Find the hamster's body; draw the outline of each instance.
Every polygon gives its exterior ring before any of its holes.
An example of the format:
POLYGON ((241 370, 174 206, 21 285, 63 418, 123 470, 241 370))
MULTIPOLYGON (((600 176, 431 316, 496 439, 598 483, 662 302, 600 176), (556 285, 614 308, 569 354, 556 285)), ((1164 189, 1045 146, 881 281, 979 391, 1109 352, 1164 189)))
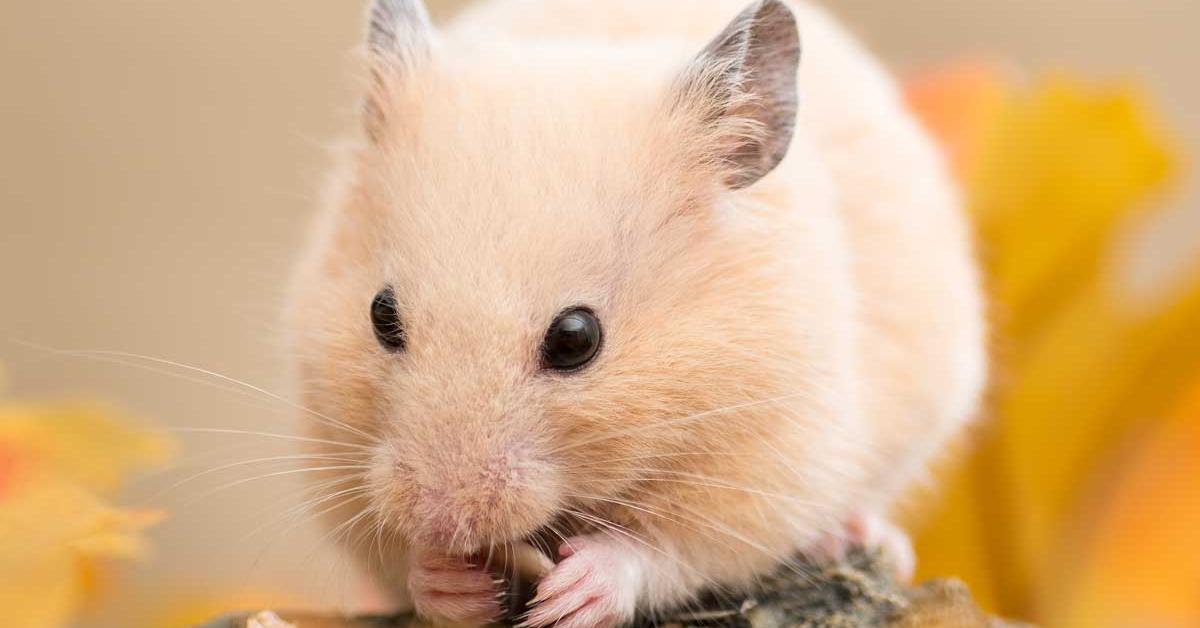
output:
MULTIPOLYGON (((453 558, 519 539, 571 517, 579 534, 543 584, 531 624, 603 625, 684 602, 703 587, 742 587, 796 551, 809 551, 886 510, 973 411, 985 376, 981 298, 964 219, 943 163, 881 67, 821 9, 790 1, 803 43, 797 125, 784 139, 787 156, 739 184, 718 185, 743 152, 712 159, 728 140, 678 103, 696 95, 681 83, 710 88, 713 44, 688 68, 687 62, 745 6, 740 0, 487 0, 469 9, 437 39, 426 36, 419 4, 379 1, 388 19, 408 26, 387 33, 398 71, 378 84, 368 105, 368 140, 352 150, 296 284, 293 314, 306 404, 353 427, 321 425, 318 435, 372 450, 372 466, 357 500, 332 513, 336 524, 364 511, 403 542, 362 550, 383 579, 399 590, 410 561, 409 587, 423 613, 476 621, 493 612, 483 578, 453 558), (550 374, 536 364, 540 335, 557 311, 584 304, 603 323, 604 339, 594 363, 574 375, 550 374), (406 331, 404 354, 378 350, 366 309, 382 285, 394 290, 406 331)), ((747 63, 772 63, 752 50, 779 38, 787 23, 775 1, 763 0, 750 9, 747 63)), ((768 119, 729 133, 775 133, 768 119)))

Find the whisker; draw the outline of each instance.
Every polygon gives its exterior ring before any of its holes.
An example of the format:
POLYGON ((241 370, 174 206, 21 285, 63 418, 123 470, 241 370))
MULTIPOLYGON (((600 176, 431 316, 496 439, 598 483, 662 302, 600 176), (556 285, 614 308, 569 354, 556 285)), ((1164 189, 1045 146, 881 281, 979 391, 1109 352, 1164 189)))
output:
POLYGON ((319 460, 337 462, 359 463, 363 462, 358 459, 338 457, 334 455, 316 454, 297 454, 295 455, 285 455, 238 461, 207 469, 197 473, 177 482, 161 491, 155 497, 159 497, 163 494, 173 491, 200 478, 225 470, 255 464, 300 460, 319 460))
MULTIPOLYGON (((300 515, 304 514, 312 508, 332 500, 349 495, 357 497, 359 494, 366 493, 368 488, 357 485, 325 495, 319 495, 304 501, 286 510, 273 520, 258 526, 243 537, 242 541, 246 540, 273 524, 278 523, 287 524, 300 515)), ((309 519, 314 519, 330 512, 345 504, 350 503, 354 499, 347 499, 312 515, 309 519)), ((293 525, 285 528, 280 534, 285 534, 293 529, 297 525, 302 521, 296 521, 293 525)), ((346 477, 335 481, 335 485, 353 478, 346 477)))
POLYGON ((672 452, 613 458, 600 459, 582 464, 573 464, 570 470, 575 471, 582 469, 610 469, 614 463, 648 460, 680 458, 690 458, 727 457, 731 458, 752 457, 761 457, 761 452, 737 451, 715 451, 672 452))
POLYGON ((330 445, 349 449, 369 452, 374 450, 371 446, 303 436, 283 434, 260 431, 252 431, 223 428, 199 428, 177 427, 166 430, 172 432, 221 434, 242 435, 289 440, 310 443, 330 445))
MULTIPOLYGON (((738 491, 769 498, 783 500, 805 506, 812 506, 817 504, 810 500, 805 500, 798 497, 734 484, 726 483, 719 479, 692 473, 662 469, 635 469, 634 472, 645 473, 658 473, 677 476, 683 479, 640 476, 632 476, 624 479, 640 482, 660 482, 738 491)), ((597 480, 602 482, 613 480, 597 480)))
POLYGON ((606 464, 618 462, 663 458, 682 457, 700 457, 715 456, 742 457, 756 454, 756 452, 749 452, 743 451, 739 452, 725 451, 682 451, 657 454, 650 454, 607 459, 599 462, 606 464))
MULTIPOLYGON (((342 542, 342 538, 347 534, 365 518, 371 514, 371 510, 364 508, 359 513, 333 528, 316 542, 306 556, 302 561, 305 566, 309 565, 315 557, 317 551, 329 543, 336 545, 342 542)), ((326 578, 324 588, 328 588, 328 582, 329 578, 326 578)))
POLYGON ((645 431, 675 426, 702 419, 721 415, 726 413, 784 401, 811 394, 806 391, 765 399, 742 403, 675 418, 637 426, 624 430, 620 430, 570 444, 553 450, 554 454, 569 452, 594 443, 639 433, 645 431))
MULTIPOLYGON (((139 368, 162 374, 170 374, 127 360, 139 360, 180 369, 214 378, 236 388, 221 388, 234 393, 238 389, 255 393, 322 420, 329 424, 357 435, 372 443, 379 439, 344 422, 296 403, 261 387, 208 369, 162 358, 122 351, 106 350, 82 350, 60 349, 42 346, 22 341, 15 341, 22 345, 54 354, 93 359, 99 359, 133 368, 139 368)), ((180 376, 187 381, 200 384, 212 383, 180 376)))
POLYGON ((185 503, 182 507, 188 507, 219 492, 255 481, 294 474, 341 470, 356 470, 365 471, 371 469, 371 465, 336 465, 338 466, 310 467, 280 471, 241 479, 221 485, 185 503))
POLYGON ((384 535, 386 522, 384 516, 377 516, 375 530, 375 543, 376 551, 379 561, 379 569, 381 573, 385 571, 387 567, 384 555, 383 539, 384 535))
MULTIPOLYGON (((240 538, 237 543, 240 545, 272 525, 281 524, 285 526, 260 548, 251 566, 253 569, 269 549, 280 539, 289 534, 304 522, 314 520, 327 513, 351 503, 367 490, 362 487, 353 487, 328 495, 315 497, 300 504, 261 524, 240 538), (305 518, 301 518, 309 509, 342 496, 342 500, 323 510, 305 518)), ((343 478, 340 482, 351 478, 343 478)))
MULTIPOLYGON (((547 529, 560 539, 566 547, 567 547, 574 553, 576 549, 560 529, 552 522, 547 525, 547 529)), ((548 556, 552 561, 557 557, 552 554, 548 556)))
POLYGON ((734 548, 723 542, 686 525, 685 522, 680 521, 653 508, 646 504, 639 504, 619 499, 582 494, 574 494, 568 493, 567 496, 578 499, 586 499, 620 506, 648 514, 686 527, 712 541, 723 545, 732 551, 734 548))

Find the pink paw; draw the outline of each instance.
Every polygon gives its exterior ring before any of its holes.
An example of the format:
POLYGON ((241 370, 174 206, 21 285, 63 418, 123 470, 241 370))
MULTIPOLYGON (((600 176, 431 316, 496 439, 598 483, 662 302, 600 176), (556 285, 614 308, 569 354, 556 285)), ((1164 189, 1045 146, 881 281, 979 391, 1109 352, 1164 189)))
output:
POLYGON ((915 568, 915 554, 909 537, 903 530, 881 516, 873 514, 861 514, 849 519, 840 534, 827 534, 809 554, 820 560, 835 561, 843 559, 851 546, 859 546, 867 548, 878 548, 893 567, 893 574, 898 580, 906 582, 911 579, 915 568))
POLYGON ((408 583, 410 593, 417 613, 426 618, 451 622, 481 625, 488 623, 498 617, 502 610, 500 602, 501 588, 489 573, 460 559, 431 556, 416 557, 410 569, 408 583))
POLYGON ((609 628, 633 619, 640 575, 628 549, 618 544, 588 537, 575 537, 567 541, 558 551, 564 559, 538 584, 537 594, 530 604, 532 608, 519 626, 523 628, 551 626, 558 628, 609 628))

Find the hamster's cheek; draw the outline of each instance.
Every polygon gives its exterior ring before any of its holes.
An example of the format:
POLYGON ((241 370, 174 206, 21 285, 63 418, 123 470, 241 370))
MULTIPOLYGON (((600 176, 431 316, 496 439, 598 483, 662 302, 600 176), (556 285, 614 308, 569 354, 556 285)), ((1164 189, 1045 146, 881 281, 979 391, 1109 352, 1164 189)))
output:
POLYGON ((389 536, 405 546, 411 546, 414 541, 418 527, 414 516, 417 494, 416 487, 411 480, 412 470, 398 455, 398 449, 385 439, 373 446, 358 481, 337 486, 334 490, 356 491, 365 497, 366 505, 373 513, 371 517, 389 536))

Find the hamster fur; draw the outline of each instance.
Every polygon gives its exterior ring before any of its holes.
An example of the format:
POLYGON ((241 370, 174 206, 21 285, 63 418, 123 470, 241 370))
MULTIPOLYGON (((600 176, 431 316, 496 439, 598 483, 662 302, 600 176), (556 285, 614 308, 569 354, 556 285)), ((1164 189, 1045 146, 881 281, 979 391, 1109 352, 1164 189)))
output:
POLYGON ((444 29, 433 30, 418 0, 376 0, 367 44, 372 80, 363 113, 365 133, 348 147, 294 283, 289 315, 304 405, 329 419, 312 426, 322 454, 353 462, 318 485, 329 500, 326 518, 379 581, 431 617, 479 624, 499 613, 492 577, 481 569, 482 555, 532 536, 567 535, 525 621, 530 625, 607 626, 685 603, 703 589, 737 590, 799 551, 821 554, 846 539, 876 543, 890 506, 973 413, 986 376, 981 296, 965 221, 945 166, 879 64, 824 11, 803 2, 712 0, 484 0, 444 29), (604 334, 594 361, 573 374, 545 370, 538 356, 547 328, 559 313, 577 305, 595 312, 604 334), (373 297, 391 287, 407 343, 401 352, 377 343, 369 314, 373 297), (793 59, 796 24, 802 49, 798 73, 793 59))

